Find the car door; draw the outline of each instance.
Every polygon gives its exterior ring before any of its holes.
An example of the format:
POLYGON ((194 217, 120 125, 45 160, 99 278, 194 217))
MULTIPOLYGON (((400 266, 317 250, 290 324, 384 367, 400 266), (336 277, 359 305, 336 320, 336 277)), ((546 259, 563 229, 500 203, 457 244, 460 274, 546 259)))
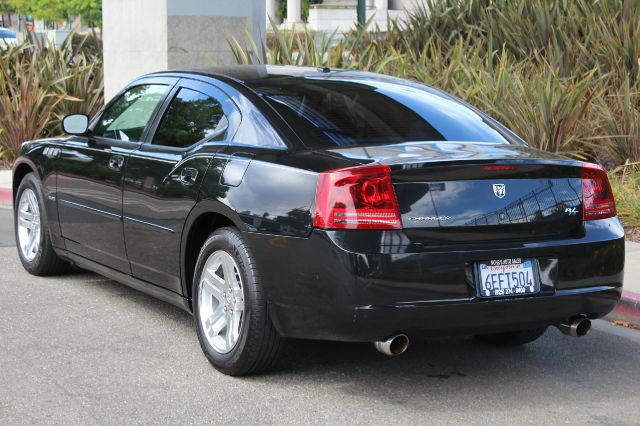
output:
POLYGON ((139 147, 155 115, 177 79, 155 78, 138 81, 120 94, 94 119, 86 136, 75 136, 66 141, 59 155, 57 175, 57 202, 62 235, 68 250, 101 264, 125 273, 131 273, 125 250, 122 216, 122 187, 124 172, 130 153, 139 147))
POLYGON ((228 144, 227 140, 233 136, 241 119, 239 110, 230 98, 219 89, 210 84, 182 78, 172 90, 154 124, 148 138, 131 156, 126 168, 123 207, 126 248, 132 271, 132 275, 140 279, 163 287, 178 293, 182 292, 180 273, 180 249, 183 227, 189 213, 197 201, 200 185, 211 161, 223 161, 214 159, 228 144))

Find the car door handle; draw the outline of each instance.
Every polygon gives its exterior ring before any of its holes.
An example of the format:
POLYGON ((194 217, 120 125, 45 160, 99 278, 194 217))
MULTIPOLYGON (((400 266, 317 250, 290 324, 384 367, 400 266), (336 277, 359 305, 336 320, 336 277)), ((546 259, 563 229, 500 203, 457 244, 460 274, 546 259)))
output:
POLYGON ((110 157, 108 165, 110 169, 116 170, 120 170, 122 167, 124 163, 124 157, 120 155, 115 155, 111 157, 110 157))
POLYGON ((191 185, 195 183, 198 174, 198 170, 194 168, 186 167, 181 171, 180 177, 179 179, 182 184, 187 185, 191 185))

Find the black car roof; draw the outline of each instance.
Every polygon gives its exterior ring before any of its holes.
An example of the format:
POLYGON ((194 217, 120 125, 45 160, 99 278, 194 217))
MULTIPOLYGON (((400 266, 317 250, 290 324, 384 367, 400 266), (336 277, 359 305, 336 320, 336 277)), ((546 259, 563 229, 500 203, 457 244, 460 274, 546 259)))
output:
POLYGON ((346 70, 323 67, 318 68, 297 66, 255 65, 235 65, 198 69, 172 70, 153 73, 147 75, 172 74, 194 74, 215 77, 223 76, 244 84, 249 84, 261 81, 286 78, 303 78, 307 77, 332 79, 337 78, 379 80, 400 82, 397 78, 384 75, 367 72, 346 70))

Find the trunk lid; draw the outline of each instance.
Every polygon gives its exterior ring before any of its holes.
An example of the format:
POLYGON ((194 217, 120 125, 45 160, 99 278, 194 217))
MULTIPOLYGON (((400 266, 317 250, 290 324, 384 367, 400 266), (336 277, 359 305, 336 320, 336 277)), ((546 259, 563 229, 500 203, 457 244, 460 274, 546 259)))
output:
POLYGON ((582 163, 541 152, 524 146, 496 144, 438 142, 434 143, 409 143, 397 145, 335 149, 331 153, 354 160, 390 165, 403 228, 413 242, 428 244, 506 240, 546 239, 576 235, 582 230, 582 188, 581 173, 582 163))

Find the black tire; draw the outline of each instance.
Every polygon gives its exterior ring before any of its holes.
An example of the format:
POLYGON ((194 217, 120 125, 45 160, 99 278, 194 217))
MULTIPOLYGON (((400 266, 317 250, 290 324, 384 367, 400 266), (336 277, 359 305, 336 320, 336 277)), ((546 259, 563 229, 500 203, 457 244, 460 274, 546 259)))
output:
POLYGON ((208 238, 201 249, 195 269, 192 293, 195 325, 200 345, 206 357, 215 368, 225 374, 235 376, 254 374, 271 369, 276 366, 283 348, 284 340, 276 331, 269 316, 266 298, 252 254, 237 229, 228 227, 217 230, 208 238), (220 250, 227 252, 237 264, 239 274, 241 278, 244 301, 244 311, 241 322, 240 331, 235 345, 228 353, 220 353, 209 343, 200 319, 200 296, 201 278, 205 264, 211 255, 220 250))
POLYGON ((527 344, 533 342, 544 334, 547 328, 548 327, 539 328, 526 330, 489 334, 476 335, 475 338, 484 343, 496 346, 517 346, 527 344))
POLYGON ((62 274, 67 271, 69 267, 69 263, 60 258, 54 250, 51 240, 45 206, 43 193, 39 179, 32 173, 28 173, 22 180, 18 188, 15 199, 14 208, 14 233, 16 241, 16 245, 22 265, 30 274, 38 276, 45 276, 62 274), (20 202, 23 193, 26 189, 30 189, 35 193, 38 205, 40 229, 39 247, 34 258, 30 260, 25 257, 20 247, 20 241, 18 235, 18 226, 20 202))

